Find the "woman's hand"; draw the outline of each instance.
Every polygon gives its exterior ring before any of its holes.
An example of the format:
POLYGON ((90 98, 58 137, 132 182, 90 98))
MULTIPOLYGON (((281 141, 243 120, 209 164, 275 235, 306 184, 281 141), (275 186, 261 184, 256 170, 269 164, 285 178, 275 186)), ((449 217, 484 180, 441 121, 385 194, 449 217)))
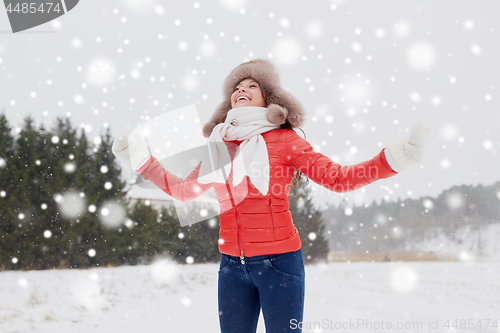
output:
POLYGON ((414 125, 410 131, 408 139, 402 140, 388 147, 387 148, 398 166, 400 171, 405 170, 409 166, 418 162, 422 159, 426 142, 427 142, 431 129, 419 122, 418 124, 414 125))
POLYGON ((128 165, 134 170, 138 170, 150 157, 148 149, 144 141, 134 142, 129 142, 129 141, 127 136, 123 136, 116 139, 113 144, 112 149, 114 155, 120 160, 128 165))

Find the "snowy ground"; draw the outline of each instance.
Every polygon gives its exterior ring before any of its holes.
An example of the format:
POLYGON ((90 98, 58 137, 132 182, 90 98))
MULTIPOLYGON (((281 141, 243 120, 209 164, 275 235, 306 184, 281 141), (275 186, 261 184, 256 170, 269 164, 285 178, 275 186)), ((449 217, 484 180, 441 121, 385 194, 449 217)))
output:
MULTIPOLYGON (((83 270, 14 271, 0 272, 0 332, 65 332, 121 332, 219 332, 217 310, 217 264, 172 265, 164 261, 154 265, 83 270)), ((304 332, 332 332, 337 331, 368 332, 500 332, 490 327, 495 319, 500 326, 500 262, 417 262, 413 263, 389 262, 385 263, 335 263, 306 266, 306 300, 304 326, 322 323, 322 328, 304 330, 304 332), (421 328, 396 329, 399 322, 404 326, 422 322, 421 328), (483 327, 474 329, 460 328, 470 323, 476 325, 480 321, 483 327), (444 327, 446 320, 456 321, 457 329, 444 327), (373 328, 369 330, 360 320, 370 321, 373 328), (429 321, 437 322, 439 328, 428 328, 429 321), (342 324, 350 329, 339 330, 334 327, 342 324), (360 323, 354 327, 348 323, 360 323), (487 319, 490 326, 486 329, 487 319)), ((261 315, 259 332, 265 332, 261 315)))

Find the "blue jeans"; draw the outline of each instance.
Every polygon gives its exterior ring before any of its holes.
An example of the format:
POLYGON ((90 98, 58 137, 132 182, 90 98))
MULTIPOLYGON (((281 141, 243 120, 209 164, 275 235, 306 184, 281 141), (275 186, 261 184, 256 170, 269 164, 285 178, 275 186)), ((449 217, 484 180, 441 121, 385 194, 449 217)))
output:
POLYGON ((218 294, 219 320, 222 333, 256 333, 261 306, 267 333, 284 332, 302 332, 295 324, 302 322, 303 314, 305 290, 305 273, 302 250, 280 254, 264 255, 244 258, 244 265, 238 257, 222 254, 218 276, 218 294))

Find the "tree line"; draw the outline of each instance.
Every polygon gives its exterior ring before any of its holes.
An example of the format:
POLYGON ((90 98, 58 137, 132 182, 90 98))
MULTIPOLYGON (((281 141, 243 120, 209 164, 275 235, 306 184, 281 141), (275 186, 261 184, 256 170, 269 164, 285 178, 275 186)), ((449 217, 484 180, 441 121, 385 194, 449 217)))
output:
POLYGON ((370 252, 415 250, 424 240, 435 239, 442 234, 452 242, 460 244, 464 241, 457 232, 460 228, 468 227, 470 231, 475 231, 492 224, 500 224, 500 181, 490 185, 466 185, 454 186, 444 191, 436 197, 423 197, 416 199, 397 200, 396 202, 383 202, 379 204, 373 202, 369 205, 353 207, 346 201, 337 206, 331 206, 323 212, 325 219, 330 249, 334 251, 370 252))

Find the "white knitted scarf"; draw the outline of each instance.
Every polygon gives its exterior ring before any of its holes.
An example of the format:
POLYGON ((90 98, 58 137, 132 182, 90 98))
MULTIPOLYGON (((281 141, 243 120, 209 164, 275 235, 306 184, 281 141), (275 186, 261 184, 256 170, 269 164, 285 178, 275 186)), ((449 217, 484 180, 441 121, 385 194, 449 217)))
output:
POLYGON ((228 113, 225 122, 215 126, 207 142, 211 156, 212 169, 214 172, 198 178, 199 183, 207 183, 211 182, 226 183, 221 168, 223 168, 227 177, 231 170, 231 164, 233 169, 233 186, 240 184, 244 177, 248 175, 251 182, 263 195, 267 194, 269 187, 269 161, 266 142, 260 134, 281 127, 270 122, 267 117, 267 108, 261 107, 246 106, 231 109, 228 113), (229 159, 229 153, 223 139, 230 141, 236 140, 242 141, 232 163, 227 163, 229 159))

